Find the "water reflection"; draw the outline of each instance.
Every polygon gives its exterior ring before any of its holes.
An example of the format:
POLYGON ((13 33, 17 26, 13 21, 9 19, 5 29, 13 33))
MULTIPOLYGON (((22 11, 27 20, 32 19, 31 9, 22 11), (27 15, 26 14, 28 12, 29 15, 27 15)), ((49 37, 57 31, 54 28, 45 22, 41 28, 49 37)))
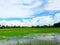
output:
POLYGON ((8 40, 0 40, 0 45, 59 45, 60 43, 60 34, 56 34, 52 33, 48 34, 49 33, 45 33, 41 34, 34 34, 22 37, 23 38, 16 38, 12 37, 8 40))

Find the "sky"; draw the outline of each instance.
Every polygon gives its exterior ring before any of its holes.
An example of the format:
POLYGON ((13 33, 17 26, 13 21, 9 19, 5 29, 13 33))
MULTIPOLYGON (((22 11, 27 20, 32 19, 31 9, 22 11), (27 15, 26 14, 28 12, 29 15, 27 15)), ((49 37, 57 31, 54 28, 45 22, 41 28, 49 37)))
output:
POLYGON ((39 26, 46 25, 50 25, 48 24, 53 25, 55 23, 60 22, 60 0, 0 0, 0 25, 4 25, 15 26, 13 25, 20 26, 32 26, 41 25, 39 26))

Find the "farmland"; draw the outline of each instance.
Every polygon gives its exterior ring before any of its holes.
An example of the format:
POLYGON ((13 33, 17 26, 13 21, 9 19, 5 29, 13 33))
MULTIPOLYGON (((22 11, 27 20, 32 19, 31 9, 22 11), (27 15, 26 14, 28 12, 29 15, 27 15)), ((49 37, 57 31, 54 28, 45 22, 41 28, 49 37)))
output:
POLYGON ((10 36, 8 37, 13 36, 24 36, 29 34, 38 33, 60 33, 60 28, 2 28, 4 29, 0 29, 0 36, 10 36))
POLYGON ((60 37, 59 39, 60 32, 60 28, 0 28, 0 42, 2 45, 6 44, 9 45, 21 45, 19 44, 24 45, 26 44, 27 45, 34 45, 32 44, 37 45, 50 45, 48 44, 52 45, 56 45, 60 44, 60 39, 59 41, 60 37), (37 41, 39 42, 34 42, 37 41), (42 37, 42 38, 41 39, 41 37, 42 37), (4 42, 5 40, 5 43, 4 42), (45 41, 45 42, 44 43, 44 41, 45 41), (3 43, 1 43, 1 42, 2 42, 3 43), (11 44, 11 42, 12 42, 12 43, 11 44), (13 44, 13 42, 14 42, 14 43, 13 44), (22 41, 22 44, 21 43, 22 41))

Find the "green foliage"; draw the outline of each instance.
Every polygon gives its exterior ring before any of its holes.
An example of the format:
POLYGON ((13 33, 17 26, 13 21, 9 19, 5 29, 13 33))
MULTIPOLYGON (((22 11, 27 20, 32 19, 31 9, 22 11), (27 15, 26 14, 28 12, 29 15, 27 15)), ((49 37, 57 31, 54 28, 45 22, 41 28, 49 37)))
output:
POLYGON ((60 22, 56 23, 52 26, 56 27, 60 27, 60 22))

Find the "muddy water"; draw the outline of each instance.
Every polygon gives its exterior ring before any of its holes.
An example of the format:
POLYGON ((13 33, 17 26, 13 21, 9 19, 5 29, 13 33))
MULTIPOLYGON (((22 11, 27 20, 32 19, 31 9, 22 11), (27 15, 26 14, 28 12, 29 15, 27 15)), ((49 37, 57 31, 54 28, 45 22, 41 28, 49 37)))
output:
POLYGON ((4 39, 4 40, 0 40, 0 45, 60 45, 60 34, 55 34, 55 33, 41 33, 41 34, 31 34, 31 35, 25 36, 23 37, 22 38, 20 37, 20 38, 14 38, 14 37, 12 37, 9 40, 4 39), (45 43, 47 43, 45 44, 45 43), (44 44, 43 44, 44 43, 44 44))

